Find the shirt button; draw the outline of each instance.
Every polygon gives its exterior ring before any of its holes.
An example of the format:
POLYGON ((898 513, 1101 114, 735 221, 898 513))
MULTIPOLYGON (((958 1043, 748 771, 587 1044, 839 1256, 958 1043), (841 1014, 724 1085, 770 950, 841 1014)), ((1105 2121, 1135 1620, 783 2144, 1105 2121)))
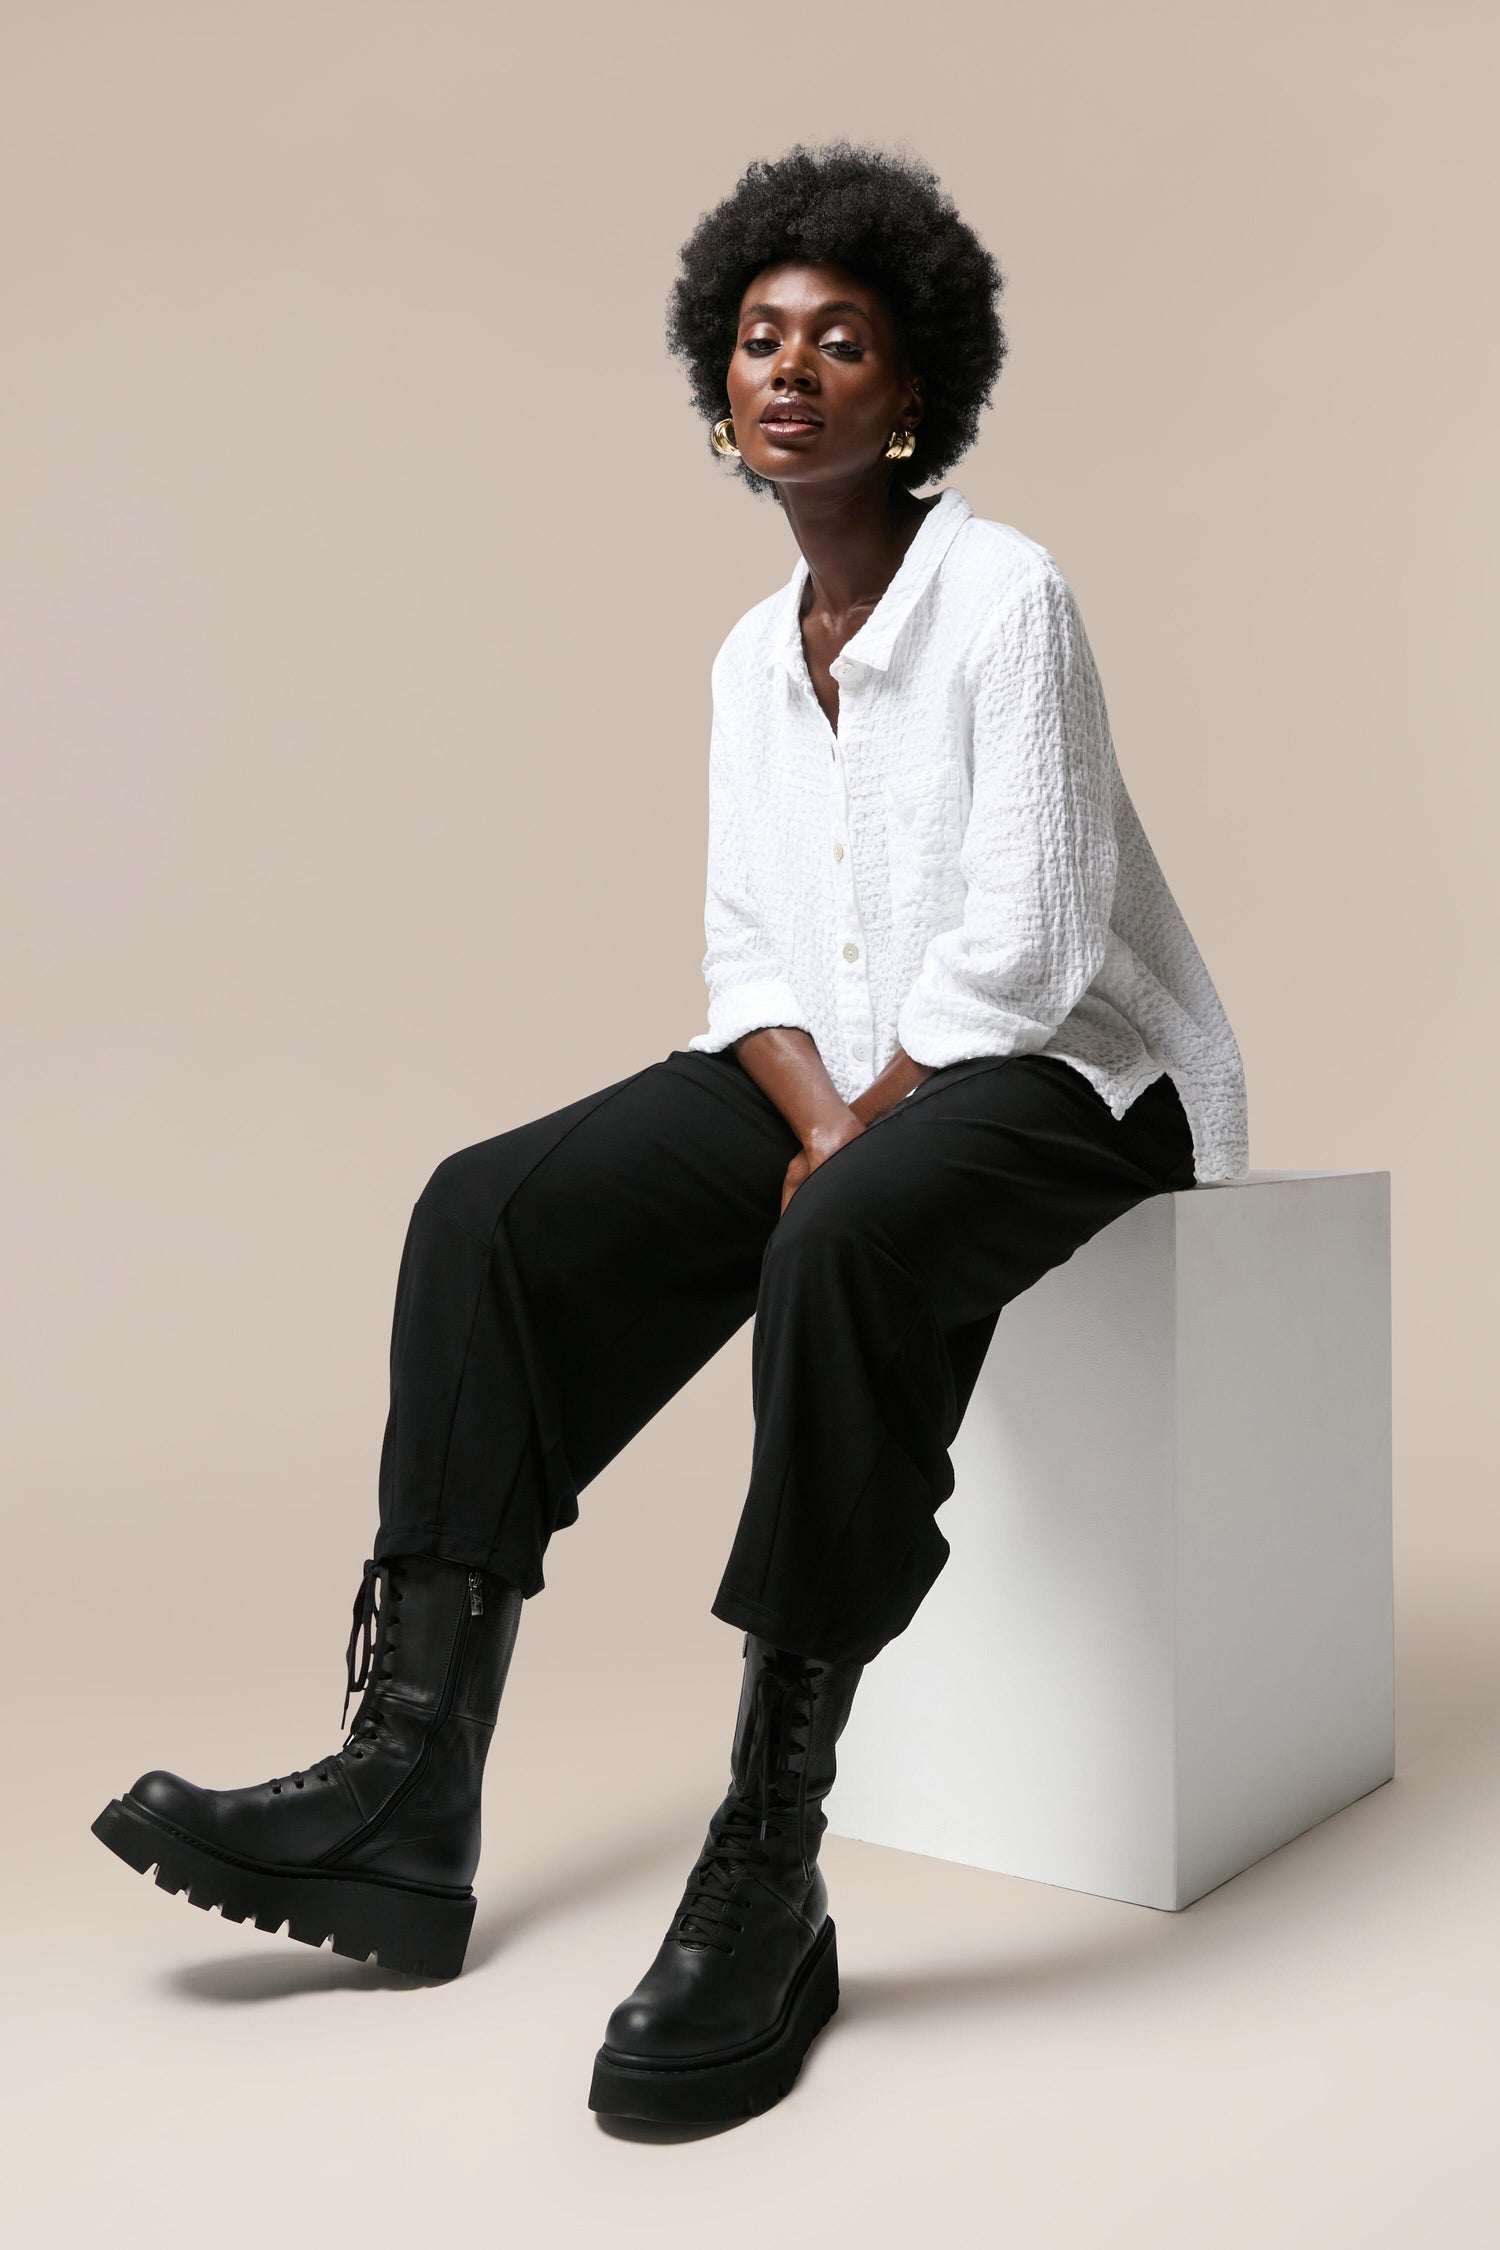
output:
POLYGON ((863 1060, 866 1052, 865 1042, 856 1039, 851 1045, 851 1052, 856 1060, 863 1060))
POLYGON ((852 962, 859 958, 859 947, 850 941, 843 946, 843 954, 845 959, 852 962))
POLYGON ((844 855, 844 848, 841 842, 836 841, 833 846, 833 854, 835 861, 841 861, 844 855))

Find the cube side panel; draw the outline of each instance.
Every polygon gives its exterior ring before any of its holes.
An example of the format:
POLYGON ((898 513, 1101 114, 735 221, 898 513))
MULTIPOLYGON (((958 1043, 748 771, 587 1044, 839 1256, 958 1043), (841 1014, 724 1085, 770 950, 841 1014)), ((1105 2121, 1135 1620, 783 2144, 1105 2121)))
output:
POLYGON ((1390 1777, 1393 1767, 1393 1679, 1389 1174, 1351 1174, 1259 1182, 1230 1197, 1185 1198, 1178 1225, 1176 1601, 1178 1904, 1186 1904, 1390 1777))
POLYGON ((867 1668, 839 1752, 839 1777, 827 1808, 834 1832, 1149 1905, 1173 1904, 1172 1517, 1174 1326, 1173 1195, 1138 1204, 1005 1309, 952 1454, 957 1484, 940 1517, 951 1558, 910 1627, 867 1668))

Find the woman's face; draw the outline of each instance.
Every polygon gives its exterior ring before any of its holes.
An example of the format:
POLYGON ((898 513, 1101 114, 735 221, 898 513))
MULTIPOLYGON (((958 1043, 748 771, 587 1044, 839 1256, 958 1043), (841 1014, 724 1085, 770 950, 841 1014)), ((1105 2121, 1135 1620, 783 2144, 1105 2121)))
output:
POLYGON ((881 457, 894 428, 917 425, 921 415, 920 379, 905 373, 891 310, 883 294, 841 266, 787 262, 762 269, 744 292, 727 390, 736 443, 748 468, 779 485, 857 482, 891 473, 881 457))

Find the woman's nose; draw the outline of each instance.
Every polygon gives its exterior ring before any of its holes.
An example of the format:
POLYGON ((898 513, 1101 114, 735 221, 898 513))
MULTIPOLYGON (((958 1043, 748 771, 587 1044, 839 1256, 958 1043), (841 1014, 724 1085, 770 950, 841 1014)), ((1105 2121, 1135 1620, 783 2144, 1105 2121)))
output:
POLYGON ((773 386, 810 390, 816 388, 816 373, 814 368, 799 351, 787 346, 777 358, 772 377, 773 386))

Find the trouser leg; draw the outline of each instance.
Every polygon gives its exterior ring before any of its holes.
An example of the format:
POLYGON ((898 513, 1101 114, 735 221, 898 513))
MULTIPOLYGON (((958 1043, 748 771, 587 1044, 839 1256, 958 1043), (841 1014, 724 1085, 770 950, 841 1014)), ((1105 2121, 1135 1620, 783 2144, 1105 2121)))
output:
POLYGON ((769 1239, 762 1266, 753 1351, 755 1434, 749 1490, 714 1610, 725 1620, 808 1657, 867 1659, 907 1625, 949 1554, 934 1512, 953 1490, 952 1445, 1002 1307, 1146 1195, 1191 1183, 1191 1135, 1171 1081, 1158 1078, 1119 1121, 1080 1073, 1055 1058, 1029 1056, 934 1075, 911 1098, 811 1173, 769 1239))
POLYGON ((543 1584, 542 1556, 553 1530, 577 1520, 577 1494, 754 1312, 761 1255, 778 1217, 781 1183, 797 1142, 789 1127, 732 1057, 681 1050, 558 1111, 456 1153, 439 1164, 414 1208, 401 1260, 392 1328, 390 1407, 382 1452, 377 1556, 428 1553, 491 1570, 529 1595, 543 1584))

